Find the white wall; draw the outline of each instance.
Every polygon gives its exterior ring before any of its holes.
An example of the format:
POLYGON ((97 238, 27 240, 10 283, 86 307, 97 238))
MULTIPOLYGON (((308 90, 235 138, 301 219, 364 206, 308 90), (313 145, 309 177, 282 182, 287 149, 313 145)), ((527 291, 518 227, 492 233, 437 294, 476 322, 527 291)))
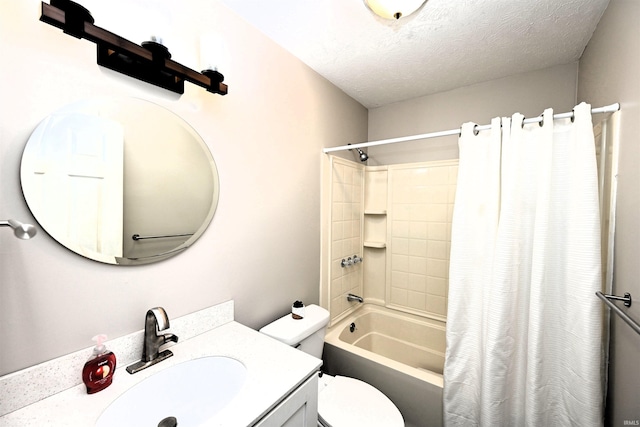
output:
MULTIPOLYGON (((219 168, 221 191, 218 209, 211 225, 198 242, 184 253, 161 263, 133 267, 111 266, 84 259, 58 245, 42 229, 32 241, 17 240, 9 230, 0 230, 0 374, 5 374, 91 345, 91 336, 103 332, 114 338, 142 329, 145 310, 162 305, 173 318, 234 298, 237 320, 256 328, 285 313, 296 298, 308 303, 318 302, 320 251, 320 169, 322 148, 367 139, 367 110, 217 2, 183 1, 178 12, 164 16, 177 19, 171 26, 178 35, 175 59, 199 70, 188 46, 197 45, 200 28, 219 33, 228 45, 229 58, 223 71, 230 91, 224 98, 187 83, 182 97, 96 66, 95 44, 68 36, 58 29, 39 21, 40 0, 0 1, 0 43, 4 57, 0 87, 0 218, 34 222, 22 197, 19 178, 20 155, 31 132, 44 117, 64 105, 86 97, 112 95, 137 96, 164 106, 188 121, 207 142, 219 168)), ((124 7, 125 0, 108 2, 115 8, 124 7)), ((94 10, 96 25, 106 26, 94 10)), ((149 21, 149 16, 139 16, 138 21, 149 21)))
MULTIPOLYGON (((604 105, 620 101, 620 141, 614 275, 614 293, 621 295, 629 291, 636 301, 625 311, 640 323, 640 305, 637 301, 640 296, 640 53, 640 3, 636 0, 611 0, 611 1, 580 61, 578 99, 604 105)), ((609 369, 609 389, 607 407, 607 425, 622 426, 625 421, 638 423, 640 419, 640 337, 616 315, 612 314, 611 358, 609 369)))
MULTIPOLYGON (((510 116, 517 111, 528 117, 539 116, 545 108, 553 108, 556 113, 570 111, 575 104, 576 96, 577 63, 572 63, 498 79, 389 105, 370 110, 369 115, 369 141, 405 136, 415 135, 459 128, 465 122, 474 122, 478 124, 488 124, 493 116, 510 116)), ((458 157, 457 135, 411 142, 372 147, 367 150, 370 156, 369 165, 386 164, 450 159, 458 157)))

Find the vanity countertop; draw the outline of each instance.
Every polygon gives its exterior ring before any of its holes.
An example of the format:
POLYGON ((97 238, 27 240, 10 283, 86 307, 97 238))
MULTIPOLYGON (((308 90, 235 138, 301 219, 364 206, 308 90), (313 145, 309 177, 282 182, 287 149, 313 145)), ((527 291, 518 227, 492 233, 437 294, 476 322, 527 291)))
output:
MULTIPOLYGON (((247 367, 247 378, 241 391, 231 402, 213 417, 207 425, 224 427, 251 426, 266 414, 281 400, 319 369, 322 364, 321 360, 283 344, 236 322, 232 321, 186 341, 170 347, 174 355, 158 364, 132 375, 125 371, 125 366, 118 366, 111 387, 92 395, 86 394, 86 387, 82 384, 0 417, 0 427, 53 426, 93 426, 98 418, 111 402, 134 385, 157 372, 182 362, 205 356, 225 356, 237 359, 247 367)), ((55 373, 51 373, 51 381, 55 381, 55 373)))

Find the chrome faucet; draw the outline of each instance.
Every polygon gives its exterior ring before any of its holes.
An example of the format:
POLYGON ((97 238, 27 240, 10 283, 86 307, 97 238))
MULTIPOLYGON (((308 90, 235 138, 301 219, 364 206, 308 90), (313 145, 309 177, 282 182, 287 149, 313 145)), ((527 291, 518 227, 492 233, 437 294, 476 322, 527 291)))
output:
POLYGON ((356 301, 360 303, 363 303, 363 298, 359 296, 349 293, 347 296, 347 300, 351 302, 356 301))
POLYGON ((161 307, 156 307, 147 311, 145 318, 145 326, 142 359, 126 368, 127 372, 132 374, 151 366, 173 355, 171 351, 167 349, 161 352, 159 351, 160 347, 168 342, 178 342, 178 337, 171 333, 160 335, 156 333, 170 328, 169 320, 165 310, 161 307))

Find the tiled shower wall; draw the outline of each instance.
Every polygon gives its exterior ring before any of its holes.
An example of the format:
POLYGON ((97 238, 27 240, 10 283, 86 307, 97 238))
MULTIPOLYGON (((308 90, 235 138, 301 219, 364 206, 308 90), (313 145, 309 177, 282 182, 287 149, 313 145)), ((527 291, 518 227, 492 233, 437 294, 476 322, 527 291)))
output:
POLYGON ((332 174, 331 191, 331 247, 330 300, 329 308, 331 320, 341 315, 355 304, 347 301, 347 293, 362 295, 362 262, 348 267, 341 267, 341 261, 355 255, 362 256, 362 217, 364 193, 364 166, 337 158, 332 158, 331 170, 332 174))
POLYGON ((458 162, 456 160, 405 165, 389 166, 389 183, 387 254, 387 305, 414 313, 442 318, 446 316, 447 304, 451 223, 455 194, 458 162))

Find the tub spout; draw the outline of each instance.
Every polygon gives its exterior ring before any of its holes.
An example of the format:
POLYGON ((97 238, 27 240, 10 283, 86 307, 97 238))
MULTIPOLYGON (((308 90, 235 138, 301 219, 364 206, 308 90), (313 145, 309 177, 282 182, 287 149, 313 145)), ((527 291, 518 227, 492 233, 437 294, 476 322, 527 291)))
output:
POLYGON ((347 300, 351 302, 356 301, 360 303, 363 303, 363 298, 359 296, 349 293, 347 296, 347 300))

